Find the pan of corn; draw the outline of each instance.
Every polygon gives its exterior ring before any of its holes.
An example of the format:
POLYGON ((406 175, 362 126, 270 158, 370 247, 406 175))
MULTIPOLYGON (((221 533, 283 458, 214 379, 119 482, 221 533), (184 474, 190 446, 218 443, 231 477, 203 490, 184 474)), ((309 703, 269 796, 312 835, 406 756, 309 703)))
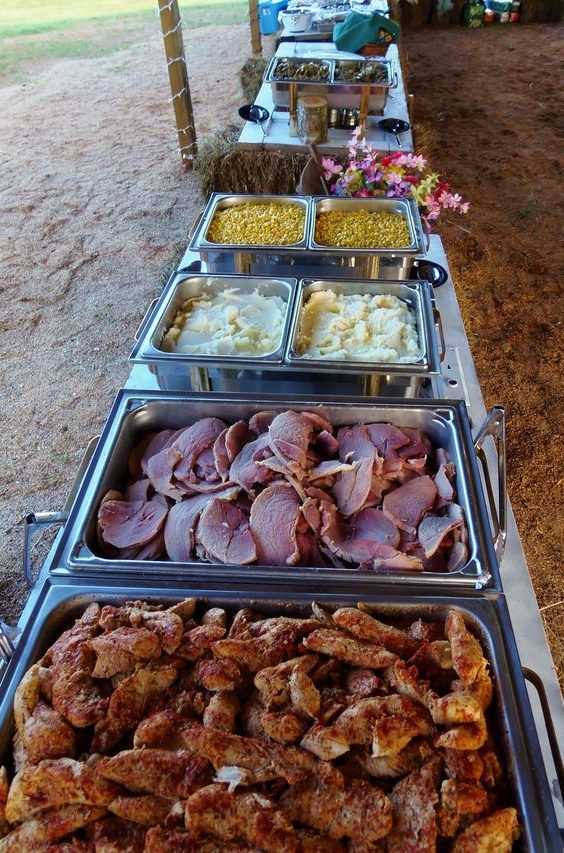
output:
POLYGON ((414 254, 424 251, 424 236, 418 209, 414 200, 382 197, 364 198, 334 198, 322 196, 313 198, 307 249, 320 252, 337 251, 344 255, 375 254, 392 255, 414 254))
POLYGON ((240 250, 262 248, 291 250, 302 250, 306 248, 306 238, 310 207, 308 198, 293 196, 229 194, 215 193, 210 196, 209 202, 191 241, 190 248, 198 250, 204 248, 223 250, 229 249, 240 250))

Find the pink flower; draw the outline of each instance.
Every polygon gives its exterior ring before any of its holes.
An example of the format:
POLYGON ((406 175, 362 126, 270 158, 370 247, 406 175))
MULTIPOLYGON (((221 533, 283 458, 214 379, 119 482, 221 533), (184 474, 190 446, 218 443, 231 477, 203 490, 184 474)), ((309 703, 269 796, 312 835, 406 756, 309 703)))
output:
POLYGON ((322 157, 321 162, 324 172, 324 176, 326 180, 329 180, 332 176, 336 175, 341 174, 343 170, 343 166, 339 164, 331 158, 326 157, 322 157))

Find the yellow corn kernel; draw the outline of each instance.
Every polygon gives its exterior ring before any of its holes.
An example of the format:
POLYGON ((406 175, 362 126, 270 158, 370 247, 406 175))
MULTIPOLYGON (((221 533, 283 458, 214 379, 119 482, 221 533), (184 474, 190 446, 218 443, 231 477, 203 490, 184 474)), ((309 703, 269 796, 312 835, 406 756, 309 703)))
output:
POLYGON ((345 248, 396 248, 408 246, 411 241, 406 219, 403 215, 372 211, 364 209, 355 210, 332 210, 319 213, 316 220, 315 241, 321 245, 345 248))
POLYGON ((298 243, 304 238, 305 220, 305 210, 302 205, 294 204, 245 203, 216 211, 205 238, 210 242, 221 244, 244 245, 289 245, 298 243))

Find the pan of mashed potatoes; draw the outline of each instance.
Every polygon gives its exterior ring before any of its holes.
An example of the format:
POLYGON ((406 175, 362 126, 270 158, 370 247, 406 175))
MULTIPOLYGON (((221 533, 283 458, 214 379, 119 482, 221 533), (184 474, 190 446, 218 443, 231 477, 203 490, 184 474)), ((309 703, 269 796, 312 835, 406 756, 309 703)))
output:
POLYGON ((176 277, 165 289, 156 307, 142 324, 136 345, 129 359, 137 363, 157 364, 163 369, 184 364, 235 367, 256 364, 283 364, 293 302, 297 285, 296 279, 274 279, 219 275, 185 275, 176 277))
POLYGON ((419 287, 420 282, 393 282, 389 281, 349 282, 302 280, 299 285, 286 359, 288 363, 311 369, 330 370, 335 366, 342 370, 349 370, 435 374, 440 372, 440 361, 431 295, 427 286, 419 287))

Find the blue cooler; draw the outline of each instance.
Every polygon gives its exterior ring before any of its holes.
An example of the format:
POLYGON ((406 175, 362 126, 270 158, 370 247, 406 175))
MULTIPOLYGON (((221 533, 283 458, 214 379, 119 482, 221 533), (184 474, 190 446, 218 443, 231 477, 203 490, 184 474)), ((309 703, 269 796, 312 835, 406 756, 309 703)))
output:
POLYGON ((287 8, 288 0, 274 0, 274 3, 269 0, 261 0, 258 5, 259 25, 261 35, 267 35, 276 33, 279 27, 278 20, 278 16, 280 11, 287 8))

